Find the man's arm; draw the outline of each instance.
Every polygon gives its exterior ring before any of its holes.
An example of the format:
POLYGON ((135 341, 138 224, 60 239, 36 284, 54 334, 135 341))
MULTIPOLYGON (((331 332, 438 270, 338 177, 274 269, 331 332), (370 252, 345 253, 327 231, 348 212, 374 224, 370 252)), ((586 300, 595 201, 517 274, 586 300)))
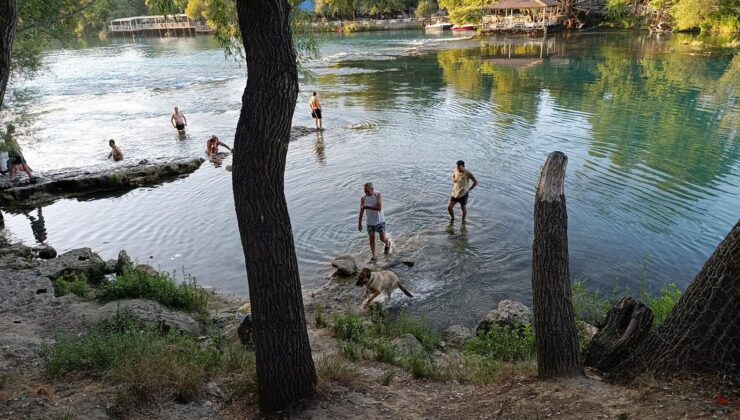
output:
POLYGON ((187 120, 185 116, 183 115, 185 114, 181 114, 181 115, 183 119, 184 125, 187 126, 187 120))
POLYGON ((174 123, 175 115, 176 114, 172 114, 171 119, 171 123, 174 128, 175 126, 175 121, 174 123))
POLYGON ((230 151, 232 151, 232 149, 227 145, 219 140, 218 143, 219 145, 224 147, 228 149, 230 151))
POLYGON ((377 205, 374 207, 367 206, 363 206, 363 208, 367 210, 380 211, 382 210, 382 197, 380 193, 377 193, 377 205))
POLYGON ((473 184, 468 191, 472 191, 478 184, 478 182, 474 175, 469 171, 468 170, 468 175, 473 182, 473 184))
POLYGON ((111 152, 107 158, 108 159, 110 159, 112 157, 113 153, 111 152))
POLYGON ((365 196, 361 197, 361 202, 359 215, 358 224, 358 230, 361 231, 362 231, 362 221, 364 214, 365 207, 364 204, 365 198, 363 197, 365 196))

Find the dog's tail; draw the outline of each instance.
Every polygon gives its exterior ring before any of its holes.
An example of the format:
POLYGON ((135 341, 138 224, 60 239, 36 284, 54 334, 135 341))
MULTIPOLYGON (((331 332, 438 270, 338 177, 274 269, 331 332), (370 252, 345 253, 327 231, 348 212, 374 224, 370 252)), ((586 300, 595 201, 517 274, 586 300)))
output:
POLYGON ((413 297, 413 295, 399 283, 398 286, 401 291, 407 296, 409 297, 413 297))

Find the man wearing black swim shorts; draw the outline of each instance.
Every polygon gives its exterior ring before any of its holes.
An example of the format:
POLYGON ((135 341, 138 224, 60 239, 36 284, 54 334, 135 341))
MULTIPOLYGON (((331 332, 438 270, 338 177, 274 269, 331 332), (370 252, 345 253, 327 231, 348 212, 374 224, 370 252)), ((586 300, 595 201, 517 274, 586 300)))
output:
POLYGON ((311 109, 311 114, 312 118, 314 118, 317 131, 322 129, 322 122, 321 105, 318 99, 317 92, 314 91, 310 100, 309 105, 311 109))
POLYGON ((478 181, 471 172, 466 169, 464 161, 460 160, 456 162, 456 167, 453 171, 452 180, 453 184, 453 188, 450 200, 447 207, 452 223, 454 220, 454 205, 459 202, 462 212, 462 223, 466 223, 467 209, 467 203, 470 191, 471 191, 478 185, 478 181), (472 186, 469 185, 472 180, 472 186))
POLYGON ((183 113, 179 111, 178 107, 174 107, 174 112, 171 117, 171 122, 174 128, 176 128, 180 132, 184 131, 187 124, 187 121, 183 113))

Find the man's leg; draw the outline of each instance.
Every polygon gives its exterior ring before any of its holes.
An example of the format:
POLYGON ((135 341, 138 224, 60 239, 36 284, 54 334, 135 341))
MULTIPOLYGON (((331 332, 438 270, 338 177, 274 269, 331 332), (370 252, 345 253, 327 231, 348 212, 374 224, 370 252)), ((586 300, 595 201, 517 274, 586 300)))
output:
POLYGON ((455 203, 451 200, 450 200, 447 207, 448 212, 450 216, 451 222, 454 221, 454 211, 453 211, 455 203))
POLYGON ((322 121, 322 119, 320 118, 316 119, 318 120, 318 128, 321 129, 323 128, 322 121))
POLYGON ((16 164, 12 164, 11 169, 9 180, 14 180, 16 176, 17 168, 18 165, 16 164))
POLYGON ((372 232, 369 231, 369 240, 371 251, 372 257, 374 260, 376 256, 375 249, 375 233, 374 231, 372 232))
POLYGON ((466 222, 467 210, 466 204, 462 204, 461 202, 462 218, 462 223, 464 223, 466 222))
POLYGON ((29 178, 32 178, 32 175, 30 167, 27 164, 23 163, 22 166, 23 170, 28 174, 29 178))
POLYGON ((389 253, 391 244, 390 239, 384 229, 380 234, 381 241, 385 244, 384 250, 384 254, 388 254, 389 253))

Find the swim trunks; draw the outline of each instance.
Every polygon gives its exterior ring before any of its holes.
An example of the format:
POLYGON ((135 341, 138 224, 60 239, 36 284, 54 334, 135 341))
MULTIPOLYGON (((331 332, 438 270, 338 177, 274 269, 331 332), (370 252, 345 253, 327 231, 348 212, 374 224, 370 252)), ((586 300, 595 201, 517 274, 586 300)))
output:
POLYGON ((312 118, 322 119, 321 110, 322 109, 314 109, 311 114, 312 118))
POLYGON ((185 129, 185 125, 183 124, 176 124, 176 129, 180 131, 181 131, 185 129))
POLYGON ((469 193, 467 193, 462 196, 457 198, 453 196, 451 196, 450 201, 454 203, 459 203, 464 206, 467 205, 467 204, 469 193))
POLYGON ((382 222, 376 225, 368 225, 367 227, 368 233, 374 233, 376 232, 382 235, 385 231, 385 222, 382 222))

